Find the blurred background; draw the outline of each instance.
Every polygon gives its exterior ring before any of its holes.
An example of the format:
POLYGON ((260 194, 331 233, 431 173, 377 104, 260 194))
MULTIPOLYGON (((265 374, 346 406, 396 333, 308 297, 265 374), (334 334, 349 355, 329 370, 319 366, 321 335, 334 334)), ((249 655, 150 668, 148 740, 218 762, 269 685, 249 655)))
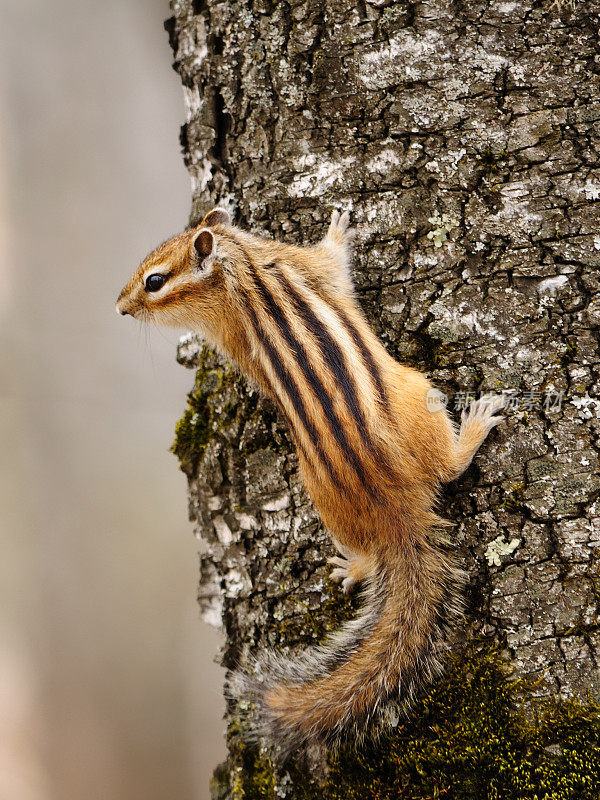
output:
POLYGON ((176 333, 143 329, 114 313, 115 297, 141 259, 158 243, 186 225, 190 202, 189 181, 179 153, 178 133, 185 111, 163 23, 169 12, 167 0, 0 0, 0 526, 0 798, 8 800, 164 800, 207 799, 209 774, 224 754, 220 670, 213 662, 220 636, 199 620, 195 601, 198 544, 187 521, 186 481, 168 447, 194 376, 175 363, 176 333))

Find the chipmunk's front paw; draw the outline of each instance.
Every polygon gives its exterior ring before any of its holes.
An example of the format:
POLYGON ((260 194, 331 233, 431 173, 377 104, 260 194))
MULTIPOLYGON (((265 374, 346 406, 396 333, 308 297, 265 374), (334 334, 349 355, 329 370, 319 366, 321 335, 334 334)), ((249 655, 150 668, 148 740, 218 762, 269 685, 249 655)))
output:
POLYGON ((333 210, 331 220, 326 239, 333 244, 338 246, 345 245, 351 237, 352 231, 349 227, 350 216, 348 211, 344 211, 341 215, 338 210, 333 210))

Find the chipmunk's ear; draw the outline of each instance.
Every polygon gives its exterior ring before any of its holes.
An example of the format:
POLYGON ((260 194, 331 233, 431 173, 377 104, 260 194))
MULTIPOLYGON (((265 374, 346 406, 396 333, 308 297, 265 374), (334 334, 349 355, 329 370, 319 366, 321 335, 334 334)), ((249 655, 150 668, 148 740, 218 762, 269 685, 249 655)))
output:
POLYGON ((201 228, 191 241, 191 249, 192 263, 196 271, 201 272, 207 271, 214 259, 216 248, 216 241, 212 231, 206 228, 201 228))
POLYGON ((224 209, 218 207, 211 210, 202 220, 201 224, 206 227, 210 227, 216 225, 222 225, 227 226, 231 224, 231 215, 224 209))

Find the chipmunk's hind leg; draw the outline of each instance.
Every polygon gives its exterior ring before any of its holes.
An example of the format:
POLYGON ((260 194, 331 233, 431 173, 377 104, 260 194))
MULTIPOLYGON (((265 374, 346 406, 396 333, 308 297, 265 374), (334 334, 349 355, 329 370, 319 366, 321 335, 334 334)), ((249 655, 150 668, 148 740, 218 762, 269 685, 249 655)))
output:
POLYGON ((467 469, 480 446, 487 436, 491 429, 503 420, 504 416, 498 416, 497 412, 506 407, 508 400, 504 395, 486 395, 472 403, 462 414, 460 430, 456 439, 452 470, 447 481, 455 480, 467 469))
POLYGON ((343 593, 350 593, 356 584, 362 581, 369 573, 371 569, 371 561, 368 557, 356 552, 345 546, 333 538, 333 542, 340 555, 329 558, 327 562, 331 564, 336 568, 331 571, 331 579, 337 582, 341 582, 343 593))

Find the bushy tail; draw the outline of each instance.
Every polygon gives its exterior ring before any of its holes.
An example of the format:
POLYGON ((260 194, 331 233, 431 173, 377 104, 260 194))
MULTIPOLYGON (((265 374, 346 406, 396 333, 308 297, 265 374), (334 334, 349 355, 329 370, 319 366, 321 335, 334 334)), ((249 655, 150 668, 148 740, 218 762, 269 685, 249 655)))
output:
POLYGON ((271 654, 262 657, 246 672, 235 672, 229 684, 230 696, 252 702, 256 709, 247 719, 251 737, 262 741, 280 757, 317 740, 333 745, 351 727, 360 734, 389 707, 391 701, 410 702, 417 687, 430 680, 441 671, 439 656, 448 622, 461 613, 457 596, 462 574, 428 536, 413 538, 409 541, 382 548, 374 560, 374 568, 364 590, 364 604, 361 613, 324 644, 291 659, 271 654))

